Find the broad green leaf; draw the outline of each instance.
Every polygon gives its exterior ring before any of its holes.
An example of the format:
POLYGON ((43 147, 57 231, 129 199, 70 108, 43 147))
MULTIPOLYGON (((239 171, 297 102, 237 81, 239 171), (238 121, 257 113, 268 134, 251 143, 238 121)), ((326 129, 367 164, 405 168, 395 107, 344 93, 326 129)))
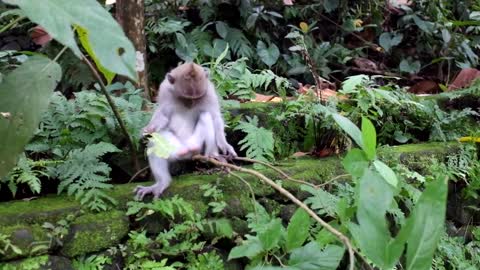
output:
POLYGON ((329 231, 323 228, 315 235, 315 241, 322 247, 323 247, 329 244, 335 243, 337 240, 336 236, 335 236, 329 231))
POLYGON ((228 43, 225 41, 221 39, 215 39, 213 42, 213 46, 208 42, 205 43, 202 47, 204 54, 205 54, 213 58, 218 60, 222 53, 226 51, 226 53, 224 57, 220 59, 220 62, 224 58, 230 59, 230 56, 226 54, 228 54, 228 50, 225 49, 228 47, 228 43))
POLYGON ((172 154, 175 149, 175 147, 164 137, 161 134, 157 133, 152 133, 149 142, 153 143, 153 146, 149 147, 147 150, 147 154, 149 155, 153 153, 155 156, 166 159, 167 158, 172 154))
POLYGON ((448 43, 449 43, 451 39, 451 35, 449 31, 446 29, 442 29, 441 34, 442 32, 442 38, 444 43, 444 47, 448 47, 448 43))
POLYGON ((346 79, 342 84, 342 92, 345 93, 349 93, 354 91, 357 86, 361 85, 365 82, 369 80, 369 77, 366 75, 354 75, 356 76, 351 76, 346 79))
POLYGON ((402 131, 398 130, 397 129, 394 133, 394 138, 397 142, 402 143, 406 143, 410 138, 405 135, 402 131))
POLYGON ((285 38, 292 39, 296 39, 302 37, 302 36, 298 31, 294 31, 289 33, 285 36, 285 38))
POLYGON ((228 27, 224 22, 218 21, 215 26, 216 26, 217 33, 223 38, 225 39, 227 37, 228 33, 228 27))
POLYGON ((371 160, 375 159, 376 155, 376 132, 375 128, 372 123, 368 118, 364 117, 362 117, 362 138, 364 145, 364 149, 363 149, 368 159, 371 160))
POLYGON ((342 129, 344 131, 353 139, 353 141, 363 149, 364 149, 364 145, 362 139, 362 134, 359 128, 352 122, 347 118, 337 113, 333 113, 332 116, 336 122, 342 129))
POLYGON ((116 74, 110 71, 102 65, 93 51, 91 47, 90 42, 88 36, 88 31, 85 29, 79 26, 76 27, 76 28, 79 39, 83 47, 94 61, 100 72, 103 74, 107 81, 107 84, 110 85, 112 81, 116 74))
POLYGON ((339 4, 339 0, 326 0, 322 2, 326 12, 329 13, 337 8, 339 4))
POLYGON ((356 200, 357 208, 357 220, 358 224, 352 223, 348 225, 350 231, 361 251, 381 269, 390 269, 395 265, 403 250, 402 246, 398 246, 390 247, 394 240, 391 236, 386 218, 387 211, 392 204, 394 196, 394 189, 384 181, 378 173, 368 168, 357 184, 357 196, 356 200))
POLYGON ((289 267, 293 267, 300 270, 336 270, 342 258, 345 251, 343 247, 332 245, 328 246, 322 250, 319 245, 315 242, 311 242, 306 245, 302 247, 296 249, 292 251, 288 264, 289 267))
POLYGON ((395 33, 385 32, 386 33, 382 33, 379 38, 379 43, 381 47, 383 47, 386 52, 390 52, 391 48, 400 44, 403 38, 403 34, 399 33, 395 33))
POLYGON ((425 190, 422 194, 407 222, 407 250, 406 254, 407 260, 406 270, 426 270, 430 269, 434 252, 436 250, 437 244, 441 236, 444 232, 444 228, 446 209, 446 200, 448 192, 448 182, 446 177, 440 177, 428 184, 425 190))
POLYGON ((423 31, 427 33, 433 33, 433 32, 435 29, 435 24, 432 22, 427 21, 423 20, 418 16, 417 15, 413 15, 412 17, 414 21, 415 24, 423 31))
POLYGON ((266 45, 263 41, 258 41, 257 46, 257 53, 260 58, 266 65, 270 67, 276 63, 280 55, 280 53, 278 47, 274 44, 272 43, 268 48, 266 45))
POLYGON ((298 268, 294 267, 284 266, 286 267, 274 266, 256 266, 256 267, 249 269, 252 270, 299 270, 298 268))
POLYGON ((175 33, 176 39, 176 40, 181 47, 188 47, 188 45, 187 41, 185 37, 182 33, 175 33))
POLYGON ((6 175, 15 165, 19 156, 37 128, 42 116, 42 114, 49 104, 49 100, 57 84, 61 78, 61 67, 56 63, 45 57, 36 55, 31 57, 19 67, 6 75, 0 85, 0 136, 1 140, 0 147, 0 178, 6 175))
POLYGON ((228 256, 228 260, 244 257, 252 258, 259 254, 263 251, 262 245, 259 239, 257 238, 251 238, 247 240, 245 240, 242 244, 242 245, 234 247, 230 252, 228 256))
POLYGON ((369 162, 366 156, 365 157, 365 152, 357 148, 353 148, 355 149, 351 149, 343 159, 342 164, 348 173, 357 178, 359 178, 364 174, 364 170, 369 167, 369 162))
POLYGON ((394 187, 397 187, 398 183, 398 179, 397 179, 396 175, 391 168, 386 165, 386 164, 379 160, 375 160, 373 163, 374 166, 376 170, 382 177, 385 181, 394 187))
POLYGON ((305 49, 303 47, 299 45, 297 45, 289 47, 289 50, 292 51, 301 51, 305 49))
POLYGON ((282 232, 284 229, 282 225, 281 220, 277 218, 271 221, 267 224, 264 226, 266 227, 263 231, 258 234, 258 237, 261 243, 262 243, 263 249, 267 251, 270 250, 276 246, 282 237, 282 232))
POLYGON ((246 25, 247 29, 252 29, 254 27, 259 15, 258 13, 253 13, 247 18, 246 25))
POLYGON ((7 3, 19 6, 29 19, 45 28, 48 33, 55 39, 69 48, 80 58, 82 54, 75 40, 73 26, 77 25, 88 31, 91 48, 94 53, 102 65, 107 69, 118 74, 124 75, 134 80, 137 80, 137 74, 135 69, 136 61, 136 55, 134 47, 128 38, 124 34, 122 29, 108 11, 96 0, 69 1, 61 0, 44 0, 40 1, 30 0, 3 0, 7 3))
MULTIPOLYGON (((223 50, 216 60, 215 62, 215 66, 219 65, 222 60, 226 57, 229 52, 229 44, 226 42, 225 42, 226 44, 225 48, 223 50)), ((217 43, 220 48, 221 44, 222 43, 217 43)), ((216 50, 216 48, 213 49, 216 50)), ((215 44, 214 46, 216 47, 215 44)))
POLYGON ((309 236, 309 230, 311 223, 311 219, 307 212, 301 208, 298 208, 292 217, 289 223, 287 228, 286 247, 287 251, 290 251, 301 246, 309 236))
POLYGON ((415 74, 419 72, 421 68, 421 64, 420 61, 416 60, 417 61, 413 61, 410 59, 403 59, 400 64, 399 67, 400 71, 412 74, 415 74))

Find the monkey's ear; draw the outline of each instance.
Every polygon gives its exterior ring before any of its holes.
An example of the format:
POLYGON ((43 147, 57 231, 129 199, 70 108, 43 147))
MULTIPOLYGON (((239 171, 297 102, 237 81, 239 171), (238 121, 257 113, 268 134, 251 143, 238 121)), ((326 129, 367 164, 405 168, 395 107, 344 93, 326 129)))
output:
POLYGON ((171 73, 167 73, 167 78, 170 83, 173 84, 175 83, 175 79, 171 73))

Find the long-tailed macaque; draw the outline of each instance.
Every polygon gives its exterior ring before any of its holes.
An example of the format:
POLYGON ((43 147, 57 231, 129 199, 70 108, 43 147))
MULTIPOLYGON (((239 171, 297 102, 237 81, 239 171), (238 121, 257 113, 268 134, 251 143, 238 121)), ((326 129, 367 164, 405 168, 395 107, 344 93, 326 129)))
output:
POLYGON ((158 132, 176 148, 168 159, 164 159, 152 154, 148 155, 149 164, 156 183, 148 187, 138 186, 135 190, 136 196, 141 199, 148 194, 153 194, 154 198, 158 198, 171 183, 171 175, 169 171, 169 163, 176 160, 191 158, 194 154, 199 153, 212 157, 219 157, 219 149, 222 154, 229 156, 237 156, 236 152, 226 139, 224 129, 224 122, 221 114, 219 100, 214 87, 208 77, 208 72, 195 63, 185 63, 175 68, 168 73, 160 86, 157 99, 158 107, 154 113, 150 122, 143 130, 143 134, 158 132))

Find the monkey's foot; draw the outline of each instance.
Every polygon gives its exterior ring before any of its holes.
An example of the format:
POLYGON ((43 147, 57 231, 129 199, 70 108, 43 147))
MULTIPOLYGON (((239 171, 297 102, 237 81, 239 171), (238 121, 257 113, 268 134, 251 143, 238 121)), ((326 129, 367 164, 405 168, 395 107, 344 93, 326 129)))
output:
POLYGON ((162 186, 164 185, 155 184, 154 185, 146 187, 144 186, 137 186, 134 190, 134 192, 139 200, 143 200, 144 197, 149 194, 152 194, 154 198, 155 199, 160 198, 158 197, 162 194, 166 187, 162 186))

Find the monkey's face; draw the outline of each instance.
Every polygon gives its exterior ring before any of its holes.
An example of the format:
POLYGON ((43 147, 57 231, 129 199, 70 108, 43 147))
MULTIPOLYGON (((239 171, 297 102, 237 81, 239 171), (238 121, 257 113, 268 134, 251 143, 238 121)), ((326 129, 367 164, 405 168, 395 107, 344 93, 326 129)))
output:
POLYGON ((180 66, 170 72, 167 76, 168 81, 173 85, 172 89, 174 96, 180 99, 185 100, 196 100, 202 98, 207 92, 209 86, 208 83, 208 74, 201 66, 191 63, 180 66))
POLYGON ((182 80, 184 81, 178 81, 174 86, 175 90, 174 90, 178 96, 179 97, 183 99, 189 99, 194 100, 202 98, 206 93, 207 91, 208 84, 204 83, 204 82, 192 80, 193 81, 186 80, 182 80))

